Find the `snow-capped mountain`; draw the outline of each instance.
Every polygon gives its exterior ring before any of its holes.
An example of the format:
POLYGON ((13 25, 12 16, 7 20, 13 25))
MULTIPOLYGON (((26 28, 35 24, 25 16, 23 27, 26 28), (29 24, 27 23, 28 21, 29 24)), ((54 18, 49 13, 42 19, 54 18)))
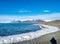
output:
POLYGON ((15 23, 26 22, 45 22, 43 20, 37 19, 30 19, 26 20, 18 20, 6 21, 5 20, 1 21, 0 22, 1 23, 13 23, 11 22, 15 23))

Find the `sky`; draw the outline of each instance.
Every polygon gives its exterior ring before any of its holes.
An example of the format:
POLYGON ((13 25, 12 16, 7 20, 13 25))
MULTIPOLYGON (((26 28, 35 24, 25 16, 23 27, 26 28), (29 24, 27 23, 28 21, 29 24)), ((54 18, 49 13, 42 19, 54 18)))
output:
POLYGON ((17 20, 21 19, 19 20, 24 19, 36 19, 49 20, 60 20, 60 0, 0 0, 0 20, 6 20, 17 19, 15 20, 19 19, 17 20))

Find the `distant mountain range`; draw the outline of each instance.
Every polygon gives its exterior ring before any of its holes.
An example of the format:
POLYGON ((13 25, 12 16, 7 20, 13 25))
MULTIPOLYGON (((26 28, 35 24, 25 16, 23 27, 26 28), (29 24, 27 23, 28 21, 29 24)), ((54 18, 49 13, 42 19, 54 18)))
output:
POLYGON ((24 22, 29 23, 29 22, 33 23, 37 23, 46 24, 59 24, 60 22, 60 20, 56 20, 50 21, 48 22, 43 20, 37 19, 31 19, 33 20, 30 19, 28 20, 22 20, 24 21, 19 20, 7 21, 0 21, 0 23, 17 23, 24 22))
POLYGON ((21 22, 33 22, 31 23, 37 22, 35 23, 41 22, 45 22, 45 21, 38 19, 34 20, 27 20, 21 21, 19 20, 15 21, 11 21, 15 23, 18 22, 18 23, 21 22))

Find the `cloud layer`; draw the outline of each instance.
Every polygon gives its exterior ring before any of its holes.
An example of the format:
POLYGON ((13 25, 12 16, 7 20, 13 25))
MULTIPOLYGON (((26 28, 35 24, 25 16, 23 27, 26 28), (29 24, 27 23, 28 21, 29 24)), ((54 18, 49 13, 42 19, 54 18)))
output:
POLYGON ((43 10, 43 12, 50 12, 50 10, 43 10))
POLYGON ((21 10, 18 12, 22 13, 29 12, 33 12, 29 10, 21 10))
POLYGON ((24 20, 33 19, 37 19, 46 20, 50 21, 51 20, 60 20, 60 13, 50 13, 52 14, 48 14, 40 15, 41 14, 34 16, 0 16, 0 21, 6 21, 19 20, 24 20))

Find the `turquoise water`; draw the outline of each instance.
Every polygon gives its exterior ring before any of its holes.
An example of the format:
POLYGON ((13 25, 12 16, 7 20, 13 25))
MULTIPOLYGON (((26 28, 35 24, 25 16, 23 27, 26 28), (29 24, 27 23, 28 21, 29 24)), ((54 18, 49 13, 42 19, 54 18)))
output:
POLYGON ((6 36, 18 34, 26 33, 36 31, 42 29, 37 25, 32 25, 35 23, 0 23, 0 36, 6 36))

